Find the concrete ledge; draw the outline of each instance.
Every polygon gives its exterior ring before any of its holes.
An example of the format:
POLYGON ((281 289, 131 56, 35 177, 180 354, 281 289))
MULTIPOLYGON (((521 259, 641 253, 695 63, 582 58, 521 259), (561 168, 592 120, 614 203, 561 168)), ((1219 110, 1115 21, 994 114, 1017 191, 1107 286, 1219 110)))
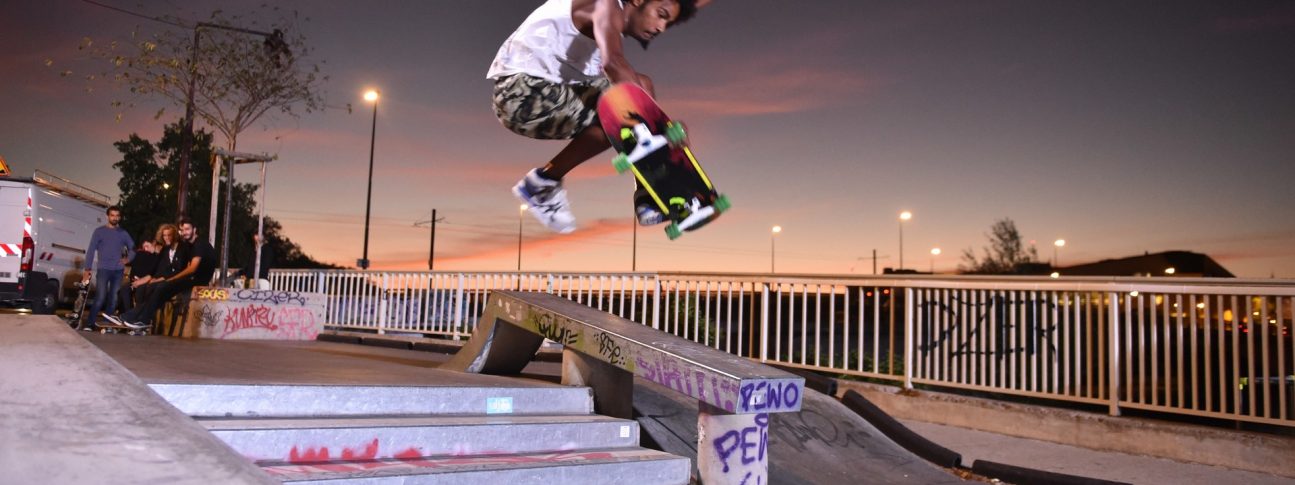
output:
POLYGON ((325 294, 267 290, 237 289, 199 286, 192 289, 183 337, 190 338, 275 340, 314 340, 323 329, 325 310, 328 298, 325 294))
POLYGON ((621 369, 633 376, 655 382, 728 413, 748 415, 799 411, 804 390, 804 378, 696 343, 551 294, 508 291, 493 291, 473 337, 441 368, 471 373, 516 374, 531 360, 546 338, 607 365, 607 369, 621 369))
POLYGON ((926 391, 901 392, 895 387, 841 380, 839 394, 854 390, 894 417, 984 431, 1099 450, 1158 457, 1179 461, 1264 472, 1295 478, 1295 438, 1128 417, 1114 417, 1103 414, 1020 404, 926 391))
POLYGON ((143 382, 54 316, 0 315, 0 367, 7 369, 0 374, 0 465, 6 477, 2 481, 14 483, 163 483, 184 484, 237 483, 272 484, 274 480, 149 389, 143 382))

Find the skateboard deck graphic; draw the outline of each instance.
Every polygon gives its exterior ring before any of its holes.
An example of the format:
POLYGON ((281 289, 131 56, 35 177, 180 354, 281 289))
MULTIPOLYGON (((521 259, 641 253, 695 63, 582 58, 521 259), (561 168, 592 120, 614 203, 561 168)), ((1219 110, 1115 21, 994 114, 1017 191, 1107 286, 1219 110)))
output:
POLYGON ((727 197, 718 193, 691 151, 682 125, 671 120, 648 94, 639 87, 631 84, 616 84, 603 92, 598 102, 598 113, 601 125, 618 155, 612 161, 619 174, 627 170, 633 173, 641 189, 669 222, 665 232, 670 239, 675 239, 685 231, 695 230, 714 220, 730 207, 727 197))

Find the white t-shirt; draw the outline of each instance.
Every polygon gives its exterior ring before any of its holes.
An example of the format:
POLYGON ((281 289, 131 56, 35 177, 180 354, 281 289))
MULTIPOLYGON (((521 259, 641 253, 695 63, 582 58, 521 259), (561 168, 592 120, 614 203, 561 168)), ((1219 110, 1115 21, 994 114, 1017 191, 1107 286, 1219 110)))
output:
POLYGON ((496 79, 518 73, 523 73, 558 83, 569 84, 584 83, 604 77, 602 69, 602 56, 594 39, 585 36, 576 29, 572 17, 572 0, 548 0, 534 11, 502 45, 488 71, 487 78, 496 79))

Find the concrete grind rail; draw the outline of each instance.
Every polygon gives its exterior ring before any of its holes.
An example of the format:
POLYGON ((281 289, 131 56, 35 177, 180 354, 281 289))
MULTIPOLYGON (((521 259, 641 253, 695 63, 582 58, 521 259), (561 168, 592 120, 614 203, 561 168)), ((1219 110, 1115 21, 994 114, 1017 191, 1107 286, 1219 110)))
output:
POLYGON ((153 483, 190 484, 229 483, 269 484, 275 481, 150 390, 142 381, 54 316, 0 315, 0 362, 6 370, 0 374, 0 454, 0 466, 6 483, 53 483, 66 484, 153 483))
POLYGON ((517 374, 532 359, 545 337, 642 379, 655 382, 732 414, 750 414, 799 411, 805 379, 784 371, 747 360, 550 294, 506 291, 491 292, 486 310, 473 337, 444 368, 484 374, 517 374))
POLYGON ((587 385, 594 389, 595 410, 605 415, 628 418, 633 415, 634 379, 651 381, 696 401, 696 454, 700 481, 710 484, 766 483, 768 475, 767 444, 771 413, 794 413, 800 410, 805 391, 804 378, 702 345, 557 296, 543 293, 493 291, 470 341, 443 368, 486 374, 517 374, 529 363, 546 338, 563 345, 562 382, 569 385, 587 385))

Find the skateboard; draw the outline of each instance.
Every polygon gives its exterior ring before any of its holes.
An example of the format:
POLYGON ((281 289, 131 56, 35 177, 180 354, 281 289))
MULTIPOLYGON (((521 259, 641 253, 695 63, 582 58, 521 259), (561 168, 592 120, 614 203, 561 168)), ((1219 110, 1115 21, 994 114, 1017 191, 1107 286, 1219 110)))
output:
POLYGON ((74 282, 73 285, 77 290, 77 296, 72 308, 71 312, 66 315, 66 319, 71 327, 76 328, 81 328, 81 320, 86 308, 89 299, 90 281, 74 282))
POLYGON ((127 333, 128 335, 137 336, 147 335, 149 331, 148 327, 142 328, 135 328, 122 325, 118 325, 110 322, 106 322, 98 325, 99 331, 102 334, 108 334, 127 333))
POLYGON ((670 240, 678 238, 683 232, 696 230, 714 220, 731 207, 727 196, 718 193, 692 152, 683 125, 670 119, 660 108, 650 95, 636 85, 622 83, 614 85, 603 92, 598 100, 598 115, 602 126, 617 154, 612 164, 619 174, 631 170, 638 183, 669 222, 665 231, 670 240))

